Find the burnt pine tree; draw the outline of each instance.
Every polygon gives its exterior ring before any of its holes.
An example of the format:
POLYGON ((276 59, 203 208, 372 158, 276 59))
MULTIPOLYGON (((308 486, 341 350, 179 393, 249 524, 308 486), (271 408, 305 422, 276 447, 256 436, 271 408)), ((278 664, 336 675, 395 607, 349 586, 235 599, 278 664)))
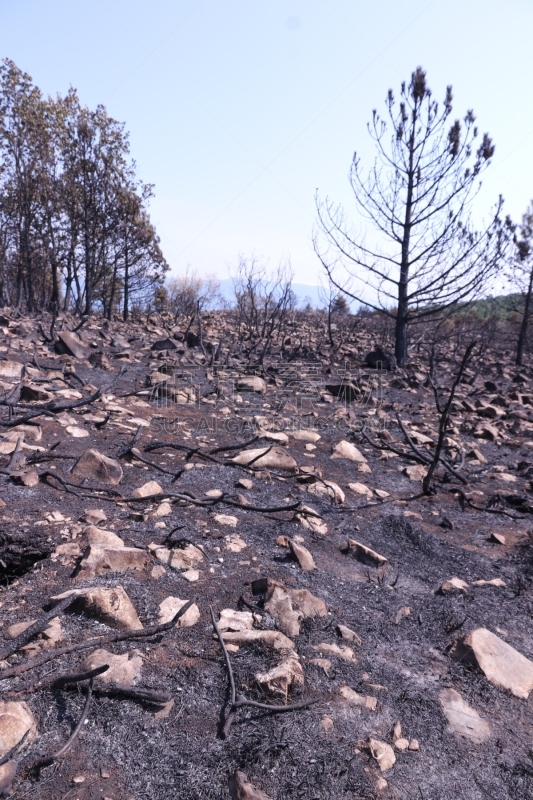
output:
POLYGON ((409 325, 466 302, 488 288, 508 242, 509 222, 500 217, 503 200, 500 196, 488 224, 479 232, 470 223, 471 204, 480 186, 480 176, 494 154, 494 145, 488 135, 479 136, 473 112, 469 110, 463 120, 452 120, 452 89, 448 86, 442 107, 434 100, 423 69, 418 66, 408 84, 402 83, 399 104, 390 89, 386 102, 388 120, 382 119, 375 110, 368 129, 377 150, 374 166, 365 174, 356 151, 350 170, 350 180, 358 210, 369 225, 360 229, 351 226, 342 207, 317 196, 318 224, 314 239, 316 251, 331 281, 340 291, 368 307, 395 319, 395 356, 401 365, 407 358, 409 325))
POLYGON ((529 324, 533 308, 533 201, 522 218, 522 223, 520 227, 520 236, 516 243, 516 255, 512 279, 520 292, 522 301, 520 306, 521 320, 518 338, 515 362, 517 366, 522 366, 526 348, 529 324))

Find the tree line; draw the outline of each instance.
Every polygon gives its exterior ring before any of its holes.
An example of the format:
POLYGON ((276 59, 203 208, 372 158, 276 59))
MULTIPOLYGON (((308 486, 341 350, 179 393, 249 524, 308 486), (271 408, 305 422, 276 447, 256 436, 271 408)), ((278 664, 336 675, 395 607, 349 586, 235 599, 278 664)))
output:
POLYGON ((167 265, 147 209, 154 187, 140 182, 135 173, 135 163, 130 159, 128 135, 123 124, 111 118, 102 105, 93 110, 82 105, 75 89, 70 89, 64 97, 46 98, 28 75, 20 70, 13 61, 5 59, 0 66, 0 305, 31 313, 46 310, 56 314, 65 309, 89 316, 96 308, 109 318, 118 311, 127 319, 133 307, 144 302, 163 281, 167 265))

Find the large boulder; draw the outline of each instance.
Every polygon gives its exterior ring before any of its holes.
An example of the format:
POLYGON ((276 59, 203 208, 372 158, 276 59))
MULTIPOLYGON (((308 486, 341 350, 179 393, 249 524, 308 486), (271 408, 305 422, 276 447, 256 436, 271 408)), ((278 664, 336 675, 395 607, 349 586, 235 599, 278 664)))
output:
POLYGON ((0 701, 0 759, 21 741, 26 734, 26 745, 37 737, 37 728, 35 720, 29 706, 24 702, 18 702, 0 701))
POLYGON ((91 351, 87 346, 83 344, 79 336, 75 333, 68 331, 63 331, 58 333, 58 340, 55 344, 54 349, 59 354, 66 354, 81 360, 86 359, 89 357, 91 351))
POLYGON ((462 736, 476 743, 481 743, 490 737, 491 732, 489 724, 464 700, 458 692, 453 689, 449 688, 441 691, 439 695, 440 704, 449 724, 450 731, 455 734, 462 736))
POLYGON ((77 462, 72 471, 72 475, 78 478, 85 478, 113 485, 117 485, 121 482, 123 474, 121 464, 116 460, 105 456, 95 449, 87 449, 77 462))
POLYGON ((264 469, 278 469, 289 472, 296 472, 298 468, 297 461, 280 447, 269 447, 256 449, 244 450, 232 459, 233 462, 245 466, 250 466, 257 470, 264 469))
POLYGON ((489 681, 499 688, 510 691, 515 696, 527 699, 533 687, 533 662, 524 656, 487 629, 479 628, 463 636, 454 643, 451 654, 454 658, 468 665, 478 667, 482 670, 489 681))
POLYGON ((141 673, 143 658, 137 651, 115 655, 102 648, 96 650, 85 659, 83 663, 84 670, 91 671, 104 665, 108 665, 109 669, 96 678, 96 683, 105 684, 119 684, 127 686, 132 686, 141 673))
POLYGON ((134 569, 139 570, 144 568, 148 559, 148 553, 141 549, 122 546, 116 547, 104 547, 96 545, 89 545, 76 571, 74 580, 88 580, 96 576, 116 572, 123 572, 134 569))
POLYGON ((111 588, 102 587, 72 590, 51 598, 52 605, 56 605, 65 597, 70 594, 76 595, 76 599, 70 607, 71 611, 84 613, 88 617, 94 618, 116 629, 127 630, 140 630, 143 626, 130 599, 122 586, 118 585, 111 588))
POLYGON ((236 387, 237 391, 254 392, 264 394, 267 388, 266 383, 260 376, 245 376, 238 379, 236 387))

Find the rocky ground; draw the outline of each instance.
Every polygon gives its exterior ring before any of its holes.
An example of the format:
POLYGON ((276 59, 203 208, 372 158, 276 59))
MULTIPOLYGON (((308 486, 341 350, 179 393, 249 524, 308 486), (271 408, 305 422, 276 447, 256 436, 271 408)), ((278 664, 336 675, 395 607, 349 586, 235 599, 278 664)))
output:
MULTIPOLYGON (((528 695, 533 688, 531 513, 533 394, 531 370, 506 367, 509 354, 497 353, 469 369, 454 399, 445 450, 448 467, 437 469, 434 494, 423 496, 420 484, 438 435, 438 414, 423 357, 394 372, 365 368, 363 357, 372 344, 372 332, 360 330, 333 353, 317 345, 317 324, 305 321, 258 367, 242 356, 228 333, 227 318, 214 315, 199 339, 154 318, 126 325, 93 319, 73 334, 76 320, 64 319, 50 332, 49 322, 2 317, 0 439, 0 659, 0 788, 13 798, 138 800, 394 798, 409 800, 533 799, 532 716, 528 695)), ((455 364, 443 363, 439 381, 448 386, 455 364)))

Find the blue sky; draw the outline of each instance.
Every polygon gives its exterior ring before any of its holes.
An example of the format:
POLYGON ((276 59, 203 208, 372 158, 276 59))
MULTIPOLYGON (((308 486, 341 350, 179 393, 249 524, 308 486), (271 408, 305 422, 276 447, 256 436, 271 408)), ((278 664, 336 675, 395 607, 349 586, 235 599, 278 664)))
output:
POLYGON ((64 93, 72 84, 89 107, 103 102, 112 116, 126 122, 140 177, 156 185, 151 214, 162 240, 163 250, 175 274, 190 266, 201 273, 217 273, 224 279, 240 253, 264 256, 272 265, 290 257, 298 283, 316 284, 321 271, 311 248, 315 189, 352 207, 347 176, 353 152, 356 148, 370 166, 374 154, 365 128, 373 108, 382 109, 388 88, 397 89, 419 63, 426 69, 435 97, 443 98, 446 84, 453 84, 457 117, 473 107, 481 130, 487 130, 496 142, 496 153, 475 211, 481 220, 501 192, 506 198, 507 211, 517 220, 533 196, 531 157, 533 146, 533 115, 531 99, 533 4, 524 0, 484 0, 384 0, 371 4, 357 0, 235 0, 93 0, 86 4, 63 0, 0 0, 0 56, 12 58, 48 94, 64 93))

